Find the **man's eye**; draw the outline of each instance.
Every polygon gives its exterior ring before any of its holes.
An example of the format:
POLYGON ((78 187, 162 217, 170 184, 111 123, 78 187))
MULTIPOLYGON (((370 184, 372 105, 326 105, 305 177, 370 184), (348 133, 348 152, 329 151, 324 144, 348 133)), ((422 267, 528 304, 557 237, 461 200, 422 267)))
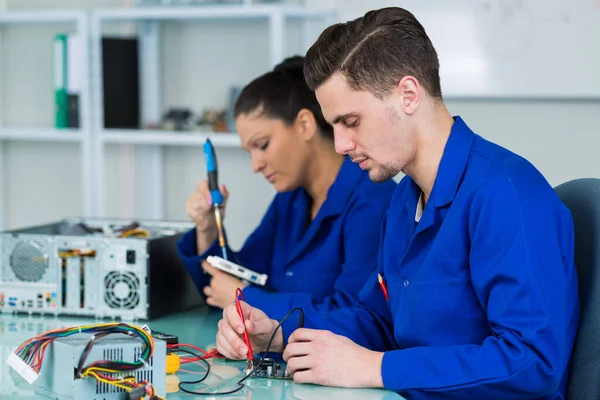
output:
POLYGON ((350 128, 357 127, 358 125, 358 119, 355 119, 351 120, 346 120, 345 123, 346 127, 350 128))

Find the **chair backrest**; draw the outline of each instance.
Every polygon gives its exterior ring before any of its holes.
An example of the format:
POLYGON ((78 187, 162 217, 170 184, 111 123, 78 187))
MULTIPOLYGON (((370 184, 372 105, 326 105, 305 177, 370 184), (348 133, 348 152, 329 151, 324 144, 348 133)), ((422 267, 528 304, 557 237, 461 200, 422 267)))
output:
POLYGON ((577 400, 600 399, 600 179, 589 178, 570 181, 559 185, 555 189, 562 202, 570 209, 574 221, 575 243, 575 262, 578 274, 581 311, 579 328, 571 360, 570 374, 567 392, 567 398, 577 400))

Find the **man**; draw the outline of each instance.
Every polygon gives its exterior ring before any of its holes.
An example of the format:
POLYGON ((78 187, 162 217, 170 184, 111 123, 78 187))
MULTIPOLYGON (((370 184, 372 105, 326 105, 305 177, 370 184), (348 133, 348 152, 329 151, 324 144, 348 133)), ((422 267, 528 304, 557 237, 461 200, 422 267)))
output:
MULTIPOLYGON (((422 25, 408 12, 398 7, 372 11, 354 21, 329 27, 307 53, 305 74, 308 84, 314 89, 326 119, 334 126, 336 150, 361 165, 374 181, 386 181, 402 171, 406 176, 396 190, 383 224, 377 271, 382 278, 381 286, 375 273, 361 292, 359 305, 326 313, 305 315, 306 329, 295 329, 299 317, 289 318, 277 333, 271 351, 282 351, 295 381, 347 387, 386 387, 409 398, 530 399, 562 399, 565 393, 569 360, 578 324, 579 312, 577 280, 573 260, 573 226, 570 214, 543 177, 528 161, 474 134, 459 117, 452 118, 442 101, 437 54, 422 25)), ((218 326, 217 349, 228 358, 245 358, 247 349, 239 336, 245 328, 233 305, 229 306, 218 326)), ((256 351, 263 351, 277 323, 258 310, 244 303, 245 327, 256 351)))

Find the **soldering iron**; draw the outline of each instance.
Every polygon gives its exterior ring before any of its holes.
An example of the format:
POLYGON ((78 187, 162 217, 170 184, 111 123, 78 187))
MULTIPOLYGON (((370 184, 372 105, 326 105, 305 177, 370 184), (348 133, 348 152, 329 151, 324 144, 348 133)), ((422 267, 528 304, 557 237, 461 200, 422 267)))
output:
POLYGON ((222 250, 223 258, 228 260, 226 247, 226 243, 220 209, 224 202, 224 199, 219 188, 218 181, 218 173, 216 155, 210 139, 207 139, 203 147, 205 157, 209 188, 211 194, 212 206, 214 210, 218 234, 219 244, 222 250))

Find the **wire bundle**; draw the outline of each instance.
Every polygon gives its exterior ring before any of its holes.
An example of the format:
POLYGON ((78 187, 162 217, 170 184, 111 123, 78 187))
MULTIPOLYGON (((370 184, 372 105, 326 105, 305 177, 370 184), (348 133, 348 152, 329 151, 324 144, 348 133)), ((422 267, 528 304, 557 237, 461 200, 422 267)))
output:
POLYGON ((138 237, 149 237, 150 233, 145 229, 141 228, 137 228, 129 230, 123 232, 118 235, 119 238, 125 238, 133 236, 138 237))
POLYGON ((137 399, 147 396, 151 399, 159 399, 150 383, 143 381, 137 382, 133 376, 119 377, 111 376, 106 374, 122 374, 140 369, 148 363, 154 352, 154 341, 148 332, 135 326, 123 323, 109 323, 59 329, 48 331, 37 335, 21 344, 15 351, 15 355, 27 364, 35 373, 39 374, 48 345, 58 338, 66 337, 80 333, 87 333, 92 335, 81 355, 75 373, 76 378, 92 377, 101 382, 113 385, 128 391, 131 399, 137 399), (117 360, 100 360, 84 365, 94 344, 99 339, 108 335, 118 333, 125 334, 132 337, 139 338, 144 345, 139 359, 132 362, 117 360))
MULTIPOLYGON (((129 399, 139 399, 146 396, 151 400, 157 399, 164 400, 162 397, 156 395, 154 388, 151 384, 145 381, 136 381, 135 377, 131 376, 127 376, 122 378, 107 376, 99 372, 94 372, 102 369, 97 369, 93 371, 87 371, 83 376, 85 377, 90 376, 96 379, 97 381, 115 386, 129 392, 129 399)), ((111 372, 108 369, 107 372, 111 372)))
POLYGON ((106 226, 102 228, 90 226, 82 222, 76 225, 84 230, 88 234, 92 234, 101 233, 107 236, 113 236, 121 238, 132 237, 130 236, 139 237, 150 237, 150 233, 147 229, 143 228, 139 222, 135 221, 127 225, 114 229, 114 227, 106 226))

